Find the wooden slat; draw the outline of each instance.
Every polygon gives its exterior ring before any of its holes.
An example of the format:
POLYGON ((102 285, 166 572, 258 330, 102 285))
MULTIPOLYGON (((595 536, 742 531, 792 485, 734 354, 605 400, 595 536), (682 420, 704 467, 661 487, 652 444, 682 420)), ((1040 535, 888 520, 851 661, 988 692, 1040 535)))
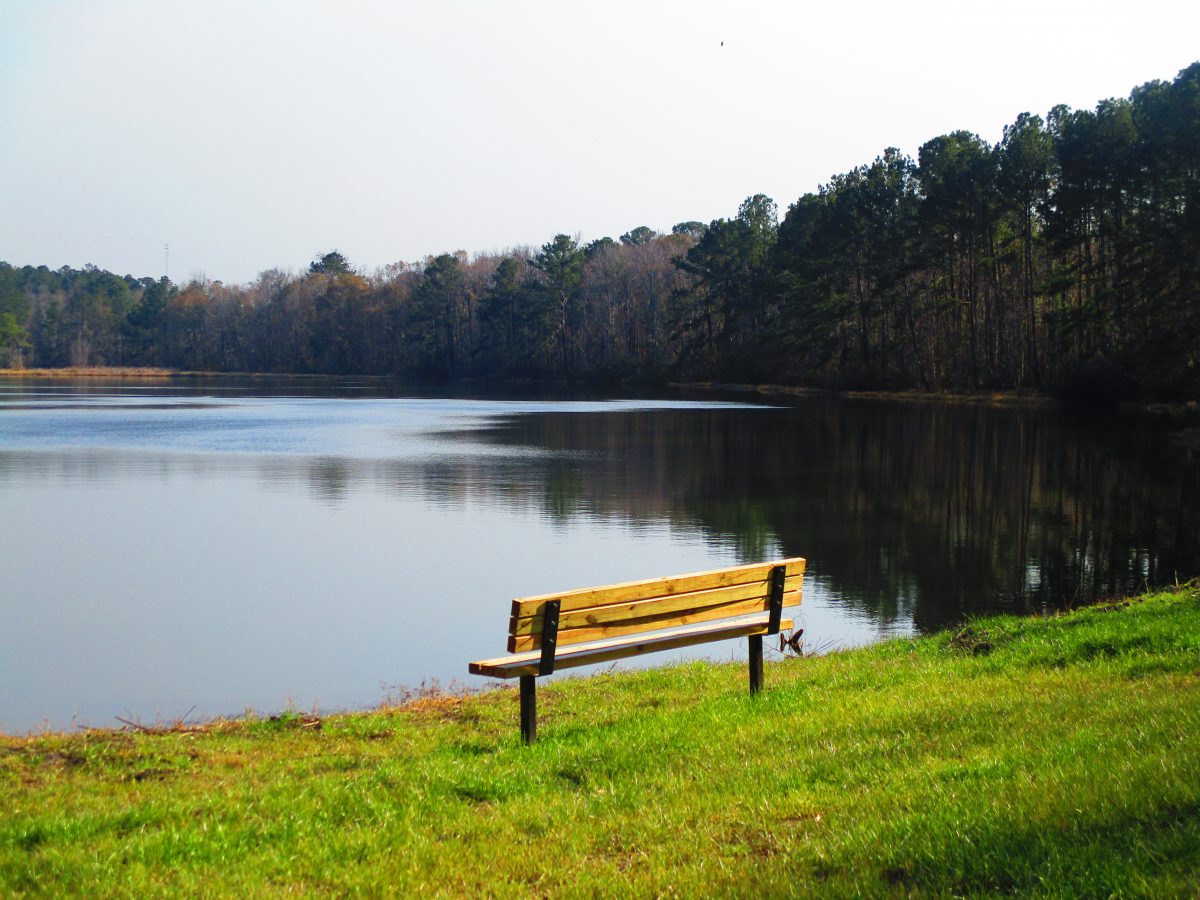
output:
POLYGON ((802 575, 806 566, 803 557, 722 569, 704 572, 602 586, 516 599, 512 606, 512 617, 517 618, 532 616, 541 604, 552 599, 560 600, 560 612, 564 613, 596 606, 643 600, 675 594, 748 583, 765 580, 773 566, 786 565, 786 576, 802 575))
MULTIPOLYGON (((757 597, 766 599, 769 588, 768 581, 764 579, 746 584, 684 593, 666 597, 591 607, 560 614, 559 630, 592 626, 667 613, 678 613, 710 607, 718 604, 757 597)), ((538 606, 536 614, 510 619, 510 635, 517 637, 525 635, 540 635, 543 627, 543 617, 538 606)), ((785 593, 799 590, 803 577, 798 575, 785 579, 785 593)), ((791 605, 801 602, 796 597, 791 605)))
MULTIPOLYGON (((682 612, 668 612, 639 617, 558 631, 557 646, 569 645, 624 635, 649 632, 765 611, 768 607, 768 598, 761 595, 701 608, 689 608, 682 612)), ((508 648, 510 652, 538 649, 543 645, 540 633, 509 637, 508 648)), ((795 606, 801 602, 800 591, 790 591, 783 594, 783 606, 795 606)))
MULTIPOLYGON (((744 619, 696 626, 679 631, 649 637, 629 638, 575 645, 558 653, 555 660, 556 670, 603 662, 714 641, 766 633, 769 627, 766 616, 760 614, 744 619)), ((537 651, 469 663, 469 673, 504 678, 537 674, 541 654, 537 651)), ((790 620, 784 620, 779 624, 782 630, 792 629, 794 623, 790 620)))

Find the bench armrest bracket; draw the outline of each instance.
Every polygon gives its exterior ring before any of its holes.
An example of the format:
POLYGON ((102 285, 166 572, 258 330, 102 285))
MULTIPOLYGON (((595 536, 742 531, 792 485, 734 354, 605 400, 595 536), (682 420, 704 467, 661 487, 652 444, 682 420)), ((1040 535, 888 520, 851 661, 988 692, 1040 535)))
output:
POLYGON ((768 634, 776 634, 780 632, 786 571, 786 566, 777 566, 771 569, 769 579, 769 621, 768 634))
POLYGON ((539 676, 553 674, 560 612, 560 600, 556 599, 545 602, 543 609, 544 622, 541 638, 541 655, 538 672, 539 676))

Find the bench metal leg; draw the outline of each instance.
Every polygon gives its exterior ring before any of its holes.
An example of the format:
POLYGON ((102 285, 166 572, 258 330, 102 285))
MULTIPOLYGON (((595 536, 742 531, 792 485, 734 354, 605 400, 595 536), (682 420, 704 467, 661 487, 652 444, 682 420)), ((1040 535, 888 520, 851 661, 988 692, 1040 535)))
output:
POLYGON ((524 675, 519 677, 520 697, 520 718, 522 738, 526 744, 532 743, 536 738, 536 676, 530 675, 524 675))
POLYGON ((748 637, 749 647, 749 684, 751 696, 761 692, 763 683, 763 640, 762 635, 752 635, 748 637))

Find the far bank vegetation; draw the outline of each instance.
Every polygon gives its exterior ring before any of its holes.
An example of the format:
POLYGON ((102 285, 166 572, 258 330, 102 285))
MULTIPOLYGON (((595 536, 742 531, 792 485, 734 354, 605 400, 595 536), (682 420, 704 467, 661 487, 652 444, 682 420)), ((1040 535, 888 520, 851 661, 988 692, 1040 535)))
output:
POLYGON ((269 269, 250 284, 233 286, 199 277, 184 284, 99 270, 0 265, 0 366, 156 366, 192 370, 608 381, 712 380, 896 390, 1009 390, 1051 392, 1069 398, 1200 397, 1200 62, 1169 82, 1153 81, 1086 111, 1056 105, 1046 116, 1020 114, 994 145, 965 130, 933 137, 912 158, 893 148, 797 199, 780 218, 775 202, 761 193, 748 198, 731 219, 678 223, 666 234, 641 225, 620 236, 586 242, 562 233, 541 245, 473 256, 461 250, 363 273, 337 251, 322 252, 301 275, 269 269))

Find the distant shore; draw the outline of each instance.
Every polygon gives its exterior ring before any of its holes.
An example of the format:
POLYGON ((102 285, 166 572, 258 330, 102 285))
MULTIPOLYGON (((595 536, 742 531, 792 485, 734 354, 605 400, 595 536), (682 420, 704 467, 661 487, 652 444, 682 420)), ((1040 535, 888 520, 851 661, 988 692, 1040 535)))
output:
MULTIPOLYGON (((1067 404, 1045 393, 1014 391, 982 391, 858 390, 770 384, 757 384, 705 381, 701 382, 666 382, 663 387, 682 390, 754 394, 766 397, 774 396, 795 398, 825 396, 838 398, 1007 407, 1065 408, 1067 404)), ((254 372, 227 372, 196 370, 181 370, 158 367, 89 366, 53 368, 0 368, 0 377, 22 379, 68 379, 72 378, 149 379, 243 378, 254 379, 315 379, 348 377, 374 379, 384 381, 399 378, 391 375, 330 375, 314 373, 254 372)), ((1186 420, 1200 420, 1200 404, 1196 401, 1174 402, 1133 402, 1119 404, 1116 408, 1125 411, 1139 411, 1186 420)), ((472 383, 474 379, 461 379, 453 383, 472 383)))
MULTIPOLYGON (((1060 402, 1044 394, 1023 393, 1011 391, 955 392, 860 390, 845 390, 771 384, 706 382, 667 382, 661 386, 674 389, 748 393, 797 397, 818 396, 834 396, 858 399, 901 400, 1018 405, 1057 406, 1060 402)), ((227 372, 196 370, 181 370, 157 367, 88 366, 53 368, 0 368, 0 377, 37 379, 68 378, 331 378, 344 377, 390 379, 397 376, 359 374, 348 376, 307 373, 255 372, 227 372)))
POLYGON ((97 367, 79 367, 22 369, 8 368, 0 369, 0 377, 25 378, 77 378, 96 377, 119 378, 126 377, 161 378, 176 377, 184 373, 169 369, 150 367, 97 367))
POLYGON ((671 383, 672 387, 695 390, 754 393, 767 396, 777 395, 798 397, 819 396, 832 396, 856 399, 905 400, 910 401, 1001 405, 1062 406, 1061 402, 1045 394, 1010 391, 944 392, 908 390, 889 391, 883 390, 855 390, 832 388, 819 388, 771 384, 752 384, 709 382, 694 382, 690 383, 671 383))
POLYGON ((89 378, 131 379, 138 378, 237 378, 286 379, 346 377, 379 379, 386 380, 392 376, 367 375, 337 376, 309 373, 253 372, 228 372, 193 370, 180 370, 157 367, 88 366, 90 367, 31 368, 18 369, 0 367, 0 377, 36 379, 89 378))

